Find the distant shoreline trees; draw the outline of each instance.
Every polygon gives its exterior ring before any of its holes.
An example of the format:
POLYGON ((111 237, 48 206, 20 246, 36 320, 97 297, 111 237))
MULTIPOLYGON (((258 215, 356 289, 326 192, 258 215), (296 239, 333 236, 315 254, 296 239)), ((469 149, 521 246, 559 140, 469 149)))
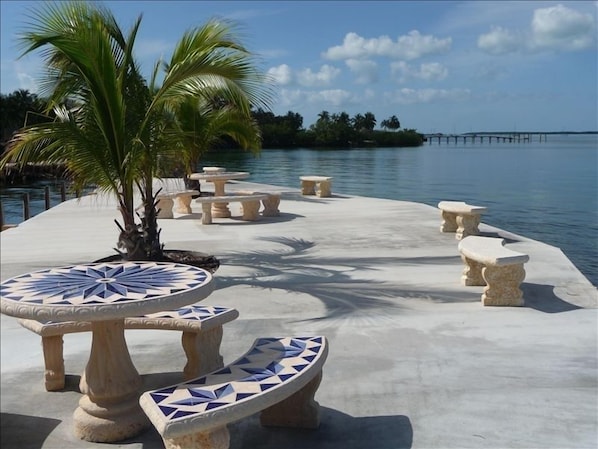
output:
POLYGON ((346 112, 334 113, 323 111, 319 114, 316 122, 307 129, 303 128, 303 119, 300 114, 290 111, 285 116, 277 116, 270 112, 259 109, 252 112, 253 116, 262 132, 262 148, 276 148, 315 147, 340 148, 370 146, 375 147, 413 147, 422 145, 425 136, 413 129, 408 129, 397 131, 400 127, 400 122, 395 115, 380 123, 384 130, 374 130, 377 122, 373 113, 368 112, 350 117, 346 112))
MULTIPOLYGON (((303 118, 299 113, 288 111, 286 115, 279 115, 259 108, 251 112, 261 131, 263 149, 274 148, 296 148, 300 147, 315 148, 319 147, 334 148, 360 147, 364 146, 375 147, 414 147, 422 145, 425 137, 413 129, 400 129, 400 120, 394 115, 380 122, 381 130, 375 130, 377 121, 373 113, 368 112, 351 117, 345 112, 338 113, 320 112, 317 122, 306 129, 303 125, 303 118)), ((46 101, 27 90, 18 90, 10 94, 0 94, 0 136, 1 153, 14 132, 28 124, 50 121, 51 117, 41 115, 46 108, 46 101)), ((227 139, 223 139, 219 146, 226 147, 236 147, 235 143, 227 139)))

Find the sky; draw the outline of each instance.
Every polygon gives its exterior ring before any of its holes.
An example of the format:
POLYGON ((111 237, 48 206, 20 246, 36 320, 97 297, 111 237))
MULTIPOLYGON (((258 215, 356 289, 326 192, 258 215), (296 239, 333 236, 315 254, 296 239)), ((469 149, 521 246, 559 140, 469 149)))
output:
MULTIPOLYGON (((147 77, 157 59, 169 59, 176 43, 186 31, 214 18, 233 20, 237 25, 237 33, 244 45, 255 54, 257 66, 273 80, 274 92, 270 110, 275 114, 300 113, 305 129, 314 123, 321 112, 357 114, 373 113, 378 124, 394 115, 398 118, 403 129, 414 129, 423 133, 459 133, 481 131, 598 131, 598 94, 597 52, 598 1, 478 1, 102 1, 112 12, 126 32, 139 15, 143 15, 134 53, 147 77)), ((27 14, 43 2, 0 0, 1 62, 0 90, 4 95, 22 88, 36 94, 43 67, 38 52, 19 58, 18 34, 27 29, 27 14)))

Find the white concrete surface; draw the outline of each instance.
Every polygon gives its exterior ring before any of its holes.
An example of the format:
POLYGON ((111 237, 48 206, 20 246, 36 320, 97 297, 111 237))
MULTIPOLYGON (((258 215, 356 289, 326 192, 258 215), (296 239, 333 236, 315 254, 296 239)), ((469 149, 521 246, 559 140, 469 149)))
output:
MULTIPOLYGON (((331 198, 302 197, 298 187, 289 189, 232 181, 226 190, 282 191, 279 217, 265 217, 253 223, 234 218, 240 213, 232 203, 233 219, 220 219, 213 226, 201 226, 201 206, 192 201, 193 213, 159 221, 166 248, 196 250, 215 255, 222 263, 215 275, 216 290, 204 303, 238 308, 241 317, 225 326, 222 350, 226 364, 244 352, 257 337, 316 333, 328 336, 330 351, 317 397, 323 411, 321 428, 315 431, 261 428, 256 415, 231 426, 231 448, 312 448, 316 449, 479 448, 596 448, 598 441, 598 292, 559 249, 482 223, 479 228, 483 235, 505 238, 507 247, 530 255, 523 286, 525 307, 483 307, 480 302, 482 287, 461 286, 462 264, 454 235, 439 232, 440 210, 423 204, 334 194, 331 198)), ((1 386, 1 448, 13 449, 163 448, 159 435, 153 430, 119 444, 95 444, 77 440, 72 431, 72 414, 79 398, 78 382, 88 355, 91 337, 85 333, 65 336, 66 391, 46 392, 43 386, 43 364, 40 337, 18 325, 16 318, 1 316, 1 386)), ((64 202, 16 227, 0 233, 1 280, 35 269, 92 261, 112 254, 119 233, 113 220, 119 218, 115 203, 102 197, 94 196, 64 202)), ((127 330, 130 354, 148 389, 181 380, 184 357, 177 332, 127 330)))

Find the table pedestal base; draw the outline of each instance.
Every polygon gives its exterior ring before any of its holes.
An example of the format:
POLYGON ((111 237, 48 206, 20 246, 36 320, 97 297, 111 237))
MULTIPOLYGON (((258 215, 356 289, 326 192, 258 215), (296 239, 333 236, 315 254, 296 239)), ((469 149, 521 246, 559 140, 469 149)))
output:
POLYGON ((131 360, 124 336, 124 319, 115 320, 92 322, 92 346, 89 360, 80 382, 80 389, 84 396, 80 399, 78 409, 74 412, 75 432, 79 438, 94 442, 116 442, 136 435, 151 425, 138 403, 141 384, 141 379, 131 360))
POLYGON ((212 217, 219 218, 229 218, 231 217, 231 213, 229 208, 228 207, 228 203, 213 203, 211 213, 212 213, 212 217))
POLYGON ((83 396, 79 402, 79 406, 75 411, 73 415, 75 424, 75 433, 78 438, 92 442, 103 442, 107 443, 121 441, 139 434, 144 430, 150 427, 150 422, 140 408, 138 402, 138 394, 134 394, 127 403, 121 403, 116 407, 104 408, 90 401, 88 396, 83 396))
MULTIPOLYGON (((212 203, 212 216, 216 218, 231 218, 231 213, 228 207, 228 203, 224 202, 225 203, 212 203)), ((214 180, 214 196, 225 196, 225 180, 214 180)))

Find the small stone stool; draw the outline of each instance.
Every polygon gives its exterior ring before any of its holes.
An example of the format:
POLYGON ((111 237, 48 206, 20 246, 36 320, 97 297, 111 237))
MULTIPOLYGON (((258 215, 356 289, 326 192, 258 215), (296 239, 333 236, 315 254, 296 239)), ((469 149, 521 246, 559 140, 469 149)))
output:
POLYGON ((316 195, 320 197, 331 197, 331 191, 332 177, 316 176, 300 176, 302 191, 302 195, 316 195))

